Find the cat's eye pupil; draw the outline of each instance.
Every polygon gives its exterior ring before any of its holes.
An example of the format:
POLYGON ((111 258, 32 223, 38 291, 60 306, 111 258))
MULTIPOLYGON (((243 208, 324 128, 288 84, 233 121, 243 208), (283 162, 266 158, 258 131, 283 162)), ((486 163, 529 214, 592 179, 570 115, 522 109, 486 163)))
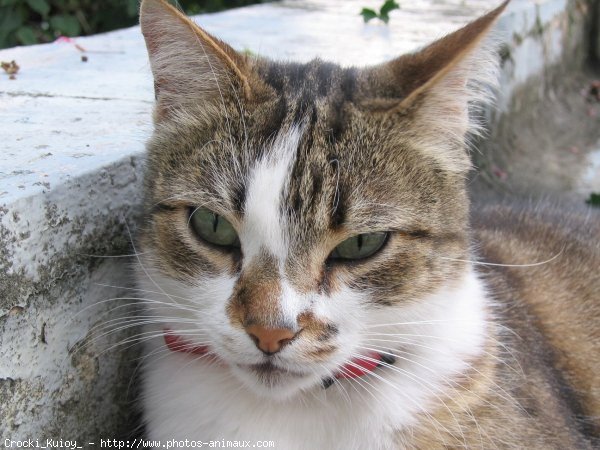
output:
POLYGON ((344 241, 337 246, 330 255, 328 259, 354 260, 366 258, 375 254, 382 248, 387 239, 388 233, 386 232, 374 232, 372 233, 365 233, 356 235, 349 238, 344 241))
POLYGON ((223 247, 235 248, 239 248, 240 244, 238 236, 234 228, 231 223, 220 215, 203 207, 190 209, 190 217, 189 219, 190 227, 196 236, 202 240, 208 243, 223 247))

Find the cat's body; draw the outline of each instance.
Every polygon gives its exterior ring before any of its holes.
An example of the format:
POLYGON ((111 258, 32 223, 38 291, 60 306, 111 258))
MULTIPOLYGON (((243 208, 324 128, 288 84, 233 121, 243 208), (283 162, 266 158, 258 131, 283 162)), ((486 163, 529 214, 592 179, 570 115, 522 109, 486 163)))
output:
POLYGON ((151 439, 273 441, 281 449, 494 448, 592 448, 599 436, 600 336, 598 216, 564 218, 550 209, 517 213, 514 208, 474 209, 471 229, 464 176, 470 168, 463 139, 470 128, 467 103, 481 94, 468 81, 486 79, 492 62, 481 42, 501 8, 420 52, 371 69, 345 69, 318 61, 305 65, 283 64, 242 56, 196 27, 177 11, 158 0, 144 0, 141 20, 155 78, 157 101, 155 134, 149 145, 147 185, 149 220, 141 240, 139 282, 150 308, 142 320, 148 321, 143 400, 148 434, 151 439))

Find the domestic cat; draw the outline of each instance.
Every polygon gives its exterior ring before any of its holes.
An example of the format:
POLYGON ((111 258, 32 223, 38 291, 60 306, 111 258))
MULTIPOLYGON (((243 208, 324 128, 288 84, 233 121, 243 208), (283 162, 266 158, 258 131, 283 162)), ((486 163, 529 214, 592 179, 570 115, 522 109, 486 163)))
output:
POLYGON ((470 212, 465 177, 471 169, 465 139, 475 126, 468 106, 486 96, 485 83, 493 81, 496 58, 486 36, 506 4, 419 51, 374 67, 344 68, 318 60, 305 64, 281 63, 240 53, 211 36, 163 0, 143 0, 140 18, 156 86, 155 131, 149 142, 146 181, 147 222, 140 236, 138 279, 147 309, 140 319, 147 322, 142 404, 149 439, 187 441, 228 441, 269 442, 282 449, 592 448, 598 445, 600 408, 600 228, 597 215, 543 208, 490 205, 470 212))

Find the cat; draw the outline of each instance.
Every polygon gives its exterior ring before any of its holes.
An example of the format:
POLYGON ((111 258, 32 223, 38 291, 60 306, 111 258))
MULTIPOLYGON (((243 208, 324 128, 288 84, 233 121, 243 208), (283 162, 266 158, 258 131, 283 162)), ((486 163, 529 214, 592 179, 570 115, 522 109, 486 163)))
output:
POLYGON ((164 0, 142 0, 140 21, 155 82, 154 134, 149 141, 146 180, 147 221, 139 238, 138 282, 146 309, 139 321, 146 322, 142 402, 147 438, 189 446, 221 440, 286 449, 432 449, 467 448, 588 449, 599 446, 600 390, 600 225, 592 211, 566 213, 558 208, 491 205, 470 210, 465 178, 471 168, 465 139, 477 126, 468 107, 486 96, 486 83, 492 82, 498 62, 488 34, 507 2, 466 26, 416 52, 370 68, 344 68, 317 59, 306 64, 282 63, 238 52, 205 31, 164 0))

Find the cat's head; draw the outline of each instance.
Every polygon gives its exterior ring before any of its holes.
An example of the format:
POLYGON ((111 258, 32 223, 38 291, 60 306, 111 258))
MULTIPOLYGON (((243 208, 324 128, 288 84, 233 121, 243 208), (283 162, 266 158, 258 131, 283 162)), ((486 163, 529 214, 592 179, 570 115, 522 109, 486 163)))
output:
POLYGON ((143 0, 140 20, 150 57, 156 91, 155 132, 150 141, 146 183, 149 219, 141 240, 143 248, 139 277, 144 288, 156 292, 151 321, 197 345, 205 345, 244 383, 258 393, 282 399, 320 384, 322 380, 335 376, 359 356, 376 349, 393 353, 399 344, 368 341, 375 327, 431 320, 444 314, 444 295, 457 289, 467 276, 468 240, 465 176, 470 167, 465 140, 473 126, 468 105, 485 94, 481 83, 493 78, 495 59, 485 44, 485 35, 505 5, 420 51, 374 67, 346 68, 316 60, 306 64, 281 63, 240 53, 208 34, 163 0, 143 0))

